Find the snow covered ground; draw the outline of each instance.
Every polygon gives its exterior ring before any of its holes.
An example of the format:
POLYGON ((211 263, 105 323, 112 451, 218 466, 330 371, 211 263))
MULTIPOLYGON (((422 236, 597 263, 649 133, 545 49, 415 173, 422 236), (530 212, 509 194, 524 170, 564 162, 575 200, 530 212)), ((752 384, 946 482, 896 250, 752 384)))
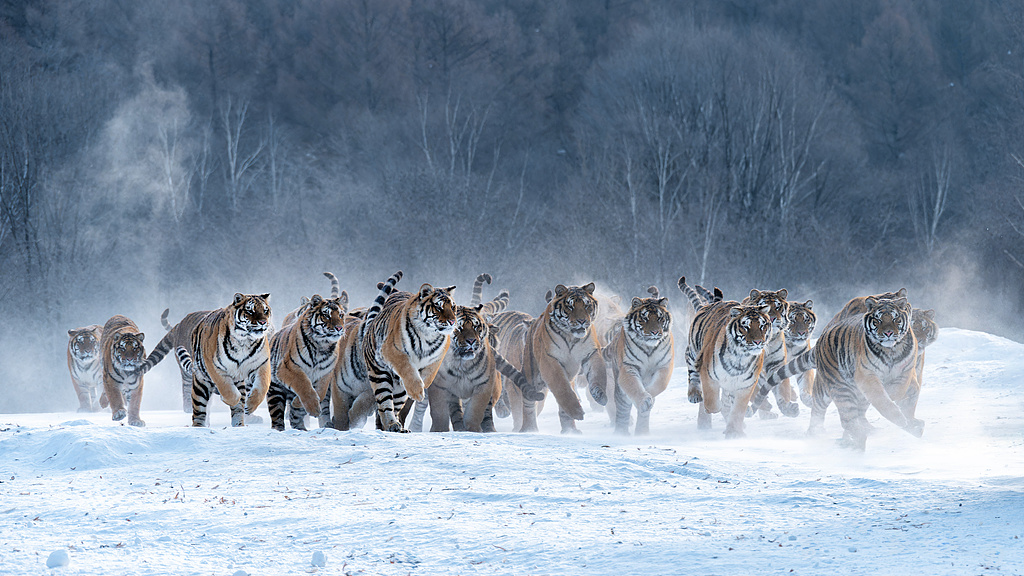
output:
MULTIPOLYGON (((747 438, 724 440, 720 418, 713 433, 696 431, 696 408, 685 401, 685 369, 678 368, 672 385, 654 406, 651 437, 615 437, 605 415, 589 412, 578 437, 561 437, 553 404, 540 415, 541 434, 386 434, 373 431, 272 432, 268 423, 232 430, 225 406, 211 415, 212 429, 191 429, 186 413, 143 409, 149 427, 139 430, 109 421, 109 413, 0 414, 0 574, 475 574, 498 575, 561 574, 629 575, 722 574, 1024 574, 1024 345, 981 333, 949 328, 929 350, 918 416, 927 422, 923 439, 916 439, 869 412, 877 428, 864 453, 843 452, 833 445, 841 430, 834 408, 828 413, 826 438, 806 438, 807 409, 796 419, 747 420, 747 438), (66 550, 68 565, 47 569, 49 555, 66 550)), ((499 430, 509 430, 511 420, 498 420, 499 430)))

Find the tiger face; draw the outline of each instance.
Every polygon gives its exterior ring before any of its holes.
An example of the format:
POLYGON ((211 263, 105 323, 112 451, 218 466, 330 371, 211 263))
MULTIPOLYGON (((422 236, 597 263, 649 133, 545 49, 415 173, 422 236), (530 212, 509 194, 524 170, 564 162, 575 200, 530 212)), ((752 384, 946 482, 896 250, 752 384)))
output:
POLYGON ((482 305, 473 307, 457 306, 458 318, 458 326, 452 335, 451 352, 457 359, 469 359, 475 357, 482 348, 484 341, 489 338, 489 327, 480 312, 482 305))
POLYGON ((137 371, 145 361, 145 355, 143 343, 144 337, 144 333, 134 332, 118 333, 112 345, 112 356, 114 364, 118 366, 126 373, 133 373, 137 371))
POLYGON ((741 302, 741 304, 762 307, 767 306, 769 310, 768 315, 771 321, 773 331, 776 330, 784 329, 786 324, 788 304, 786 300, 788 292, 785 288, 777 291, 760 291, 753 288, 748 297, 741 302))
POLYGON ((762 352, 772 329, 772 322, 769 316, 769 306, 759 306, 739 305, 730 309, 730 320, 728 324, 728 334, 740 348, 750 355, 756 355, 762 352))
POLYGON ((83 360, 94 358, 99 354, 99 349, 100 331, 98 326, 90 326, 92 327, 74 329, 68 331, 69 337, 69 348, 72 352, 72 356, 78 359, 83 360))
POLYGON ((631 308, 623 320, 624 326, 627 331, 649 342, 657 342, 670 332, 672 319, 667 306, 667 298, 643 298, 633 297, 631 304, 631 308))
POLYGON ((595 285, 593 282, 581 287, 567 287, 560 284, 556 286, 554 298, 550 304, 552 322, 557 326, 574 337, 581 338, 585 336, 594 320, 597 312, 598 304, 594 295, 595 285))
POLYGON ((937 339, 938 333, 938 326, 934 319, 935 315, 935 310, 930 310, 915 309, 912 309, 912 330, 918 343, 919 347, 925 347, 930 345, 937 339))
POLYGON ((816 316, 812 309, 813 300, 808 300, 802 303, 796 302, 788 302, 787 322, 787 326, 785 330, 785 337, 787 342, 796 343, 800 343, 805 341, 809 338, 815 327, 816 323, 816 316))
POLYGON ((339 340, 344 336, 345 326, 345 319, 347 304, 347 294, 343 293, 337 298, 324 299, 318 294, 313 296, 309 303, 310 309, 308 316, 309 327, 314 336, 320 339, 333 342, 339 340))
POLYGON ((269 293, 259 295, 235 293, 232 306, 234 319, 234 330, 237 336, 242 339, 257 340, 265 335, 270 325, 271 310, 267 302, 269 298, 269 293))
POLYGON ((458 321, 458 316, 456 312, 456 306, 452 297, 451 293, 456 287, 435 288, 428 284, 422 284, 416 298, 416 315, 419 320, 433 329, 444 334, 451 334, 455 331, 458 321))
POLYGON ((912 311, 910 304, 905 298, 889 299, 878 299, 874 297, 869 297, 865 301, 868 310, 864 317, 864 326, 869 339, 886 348, 893 348, 904 339, 911 327, 910 319, 912 311))

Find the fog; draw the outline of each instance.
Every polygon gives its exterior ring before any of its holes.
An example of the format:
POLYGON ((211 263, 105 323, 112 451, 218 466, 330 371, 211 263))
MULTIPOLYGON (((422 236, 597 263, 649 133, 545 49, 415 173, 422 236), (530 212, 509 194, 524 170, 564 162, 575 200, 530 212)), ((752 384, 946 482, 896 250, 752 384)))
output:
MULTIPOLYGON (((676 338, 684 339, 689 316, 675 280, 721 287, 728 298, 740 299, 752 289, 788 289, 791 301, 813 299, 821 327, 849 298, 906 287, 914 307, 936 309, 938 322, 1024 340, 1024 191, 1024 118, 1021 9, 1014 3, 963 6, 958 0, 841 2, 780 0, 657 2, 357 1, 121 3, 37 0, 0 6, 0 314, 0 412, 67 410, 77 405, 65 366, 66 331, 124 313, 146 333, 147 351, 163 336, 159 313, 169 307, 172 323, 188 312, 225 306, 235 293, 270 293, 275 318, 283 318, 305 296, 330 292, 324 270, 337 274, 354 307, 370 303, 377 283, 401 268, 403 289, 456 284, 456 300, 466 303, 476 274, 492 274, 485 298, 507 287, 513 309, 539 314, 548 288, 593 281, 626 301, 655 284, 674 305, 676 338)), ((178 406, 178 371, 169 360, 147 375, 144 408, 178 406)))

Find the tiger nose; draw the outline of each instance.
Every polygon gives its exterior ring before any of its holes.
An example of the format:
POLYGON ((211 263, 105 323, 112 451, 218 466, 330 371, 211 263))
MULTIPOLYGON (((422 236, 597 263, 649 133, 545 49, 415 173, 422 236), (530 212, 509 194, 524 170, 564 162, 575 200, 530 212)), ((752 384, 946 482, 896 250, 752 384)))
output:
POLYGON ((472 346, 476 344, 477 340, 475 339, 467 339, 466 342, 467 345, 472 346))

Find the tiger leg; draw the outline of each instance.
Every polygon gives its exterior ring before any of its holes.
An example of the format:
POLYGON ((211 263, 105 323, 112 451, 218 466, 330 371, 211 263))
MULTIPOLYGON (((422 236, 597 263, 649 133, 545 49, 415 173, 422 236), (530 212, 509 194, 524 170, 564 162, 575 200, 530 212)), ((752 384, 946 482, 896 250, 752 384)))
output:
POLYGON ((824 422, 828 407, 832 404, 832 400, 826 388, 831 387, 831 382, 821 381, 815 382, 813 394, 810 398, 811 415, 807 435, 812 436, 820 436, 825 433, 824 422))
POLYGON ((697 360, 696 354, 692 348, 688 347, 686 353, 686 358, 688 382, 687 394, 689 402, 694 403, 701 403, 703 399, 699 364, 697 360))
POLYGON ((757 388, 756 384, 745 389, 738 391, 733 395, 733 405, 727 419, 727 425, 724 433, 727 438, 737 438, 745 436, 744 430, 744 420, 750 400, 757 388))
POLYGON ((319 409, 318 424, 320 428, 332 428, 331 405, 331 395, 329 394, 330 380, 330 374, 317 382, 316 388, 321 399, 319 405, 319 409))
POLYGON ((207 425, 207 407, 212 391, 210 386, 198 380, 193 373, 192 384, 192 425, 196 427, 203 427, 207 425))
POLYGON ((334 385, 331 392, 331 400, 334 407, 334 411, 332 417, 332 428, 336 430, 345 431, 350 429, 350 424, 349 417, 354 398, 350 395, 343 392, 334 385))
MULTIPOLYGON (((464 420, 463 430, 479 433, 483 431, 483 422, 485 418, 491 398, 491 393, 486 387, 482 386, 476 392, 463 406, 465 412, 463 416, 464 420)), ((453 410, 452 415, 453 430, 459 431, 455 424, 456 415, 453 410)), ((457 405, 462 404, 456 397, 455 404, 457 405)))
POLYGON ((509 408, 513 421, 513 432, 529 432, 536 431, 536 408, 535 403, 524 399, 522 393, 515 385, 504 387, 503 394, 507 399, 509 408), (523 430, 528 418, 524 416, 528 409, 531 414, 530 419, 533 423, 533 429, 523 430))
POLYGON ((181 378, 182 396, 182 407, 184 412, 191 412, 191 401, 192 381, 191 374, 184 369, 179 362, 179 370, 181 378))
POLYGON ((493 400, 487 404, 481 424, 481 432, 486 433, 492 433, 497 431, 494 425, 493 414, 493 400))
POLYGON ((666 390, 669 384, 673 370, 672 362, 670 362, 657 372, 649 385, 645 386, 647 392, 652 398, 652 408, 645 411, 638 411, 634 435, 646 435, 650 433, 650 416, 653 405, 653 399, 666 390))
MULTIPOLYGON (((901 409, 890 397, 878 377, 872 373, 855 374, 856 386, 878 412, 889 421, 917 437, 921 437, 923 433, 923 422, 912 418, 908 418, 901 409)), ((913 382, 914 376, 913 369, 904 377, 913 382)))
MULTIPOLYGON (((538 366, 540 378, 547 384, 560 409, 560 417, 563 432, 575 429, 574 420, 584 420, 584 411, 580 400, 575 391, 572 380, 573 375, 567 374, 560 364, 552 360, 551 362, 538 362, 538 366)), ((527 422, 523 425, 529 426, 531 422, 527 422)), ((536 421, 531 424, 536 428, 536 421)))
POLYGON ((864 451, 866 443, 866 439, 872 428, 866 417, 866 411, 870 403, 864 396, 858 393, 853 383, 845 383, 833 390, 832 396, 837 408, 844 431, 844 435, 838 443, 841 447, 864 451))
POLYGON ((576 426, 574 417, 559 406, 558 413, 562 434, 580 434, 582 433, 576 426))
POLYGON ((810 407, 814 404, 812 398, 815 374, 815 370, 811 369, 797 376, 800 391, 799 396, 802 403, 806 406, 810 407))
POLYGON ((141 419, 140 414, 144 381, 142 376, 138 374, 138 378, 136 386, 129 394, 127 410, 128 420, 128 424, 132 426, 143 427, 146 425, 144 420, 141 419))
POLYGON ((306 413, 311 414, 319 414, 321 396, 305 372, 291 360, 285 359, 278 366, 276 377, 290 390, 297 395, 306 413))
POLYGON ((629 435, 629 428, 633 403, 622 387, 616 382, 614 391, 613 402, 615 409, 615 434, 629 435))
POLYGON ((272 429, 279 431, 283 431, 285 427, 284 422, 285 411, 288 401, 288 390, 281 383, 274 381, 269 388, 266 398, 268 410, 270 415, 272 429))
POLYGON ((307 430, 306 421, 307 411, 302 403, 300 398, 292 393, 291 400, 287 403, 288 409, 287 409, 289 425, 292 429, 305 431, 307 430))
POLYGON ((411 432, 422 432, 423 430, 424 417, 429 406, 429 392, 425 397, 423 401, 415 401, 415 406, 413 412, 413 417, 411 423, 408 427, 411 432))
MULTIPOLYGON (((237 403, 237 404, 230 406, 231 422, 232 427, 238 427, 245 426, 245 419, 244 406, 242 402, 237 403)), ((245 383, 239 385, 239 391, 244 396, 245 383)))
POLYGON ((113 378, 104 371, 103 379, 104 391, 108 399, 112 415, 112 420, 117 421, 124 419, 127 414, 123 397, 119 386, 113 378))
POLYGON ((95 411, 93 398, 95 394, 94 387, 90 384, 81 381, 73 375, 71 377, 73 386, 80 404, 77 412, 82 412, 95 411))
MULTIPOLYGON (((605 406, 608 401, 608 371, 607 366, 600 349, 595 347, 592 353, 582 361, 581 368, 584 376, 588 384, 588 390, 591 396, 598 405, 605 406)), ((573 413, 570 409, 568 413, 573 413)))
MULTIPOLYGON (((466 423, 463 403, 461 399, 454 396, 450 396, 447 402, 447 408, 448 418, 450 419, 453 431, 462 432, 469 430, 466 423)), ((478 432, 480 430, 473 430, 478 432)))
POLYGON ((708 430, 712 429, 713 423, 711 415, 706 409, 703 401, 698 403, 697 424, 699 430, 708 430))
POLYGON ((796 402, 796 394, 790 384, 790 379, 786 378, 778 385, 773 389, 773 393, 780 411, 784 415, 788 417, 795 417, 799 415, 799 406, 796 402))
POLYGON ((374 413, 376 406, 376 401, 372 393, 368 391, 364 391, 357 395, 353 401, 348 413, 349 429, 360 429, 364 427, 369 417, 374 413))
POLYGON ((430 432, 446 432, 450 430, 449 425, 449 420, 450 416, 449 407, 450 395, 445 393, 445 390, 438 386, 433 386, 427 389, 426 400, 429 405, 431 420, 430 432))
POLYGON ((396 377, 388 372, 377 372, 371 368, 369 372, 369 378, 371 382, 377 407, 377 413, 376 422, 378 429, 391 432, 408 432, 397 419, 397 412, 404 403, 406 395, 405 389, 399 383, 396 387, 396 377))
POLYGON ((269 351, 268 357, 261 366, 257 368, 253 376, 253 382, 245 397, 245 414, 249 415, 253 414, 266 397, 271 381, 271 366, 269 360, 269 351))

